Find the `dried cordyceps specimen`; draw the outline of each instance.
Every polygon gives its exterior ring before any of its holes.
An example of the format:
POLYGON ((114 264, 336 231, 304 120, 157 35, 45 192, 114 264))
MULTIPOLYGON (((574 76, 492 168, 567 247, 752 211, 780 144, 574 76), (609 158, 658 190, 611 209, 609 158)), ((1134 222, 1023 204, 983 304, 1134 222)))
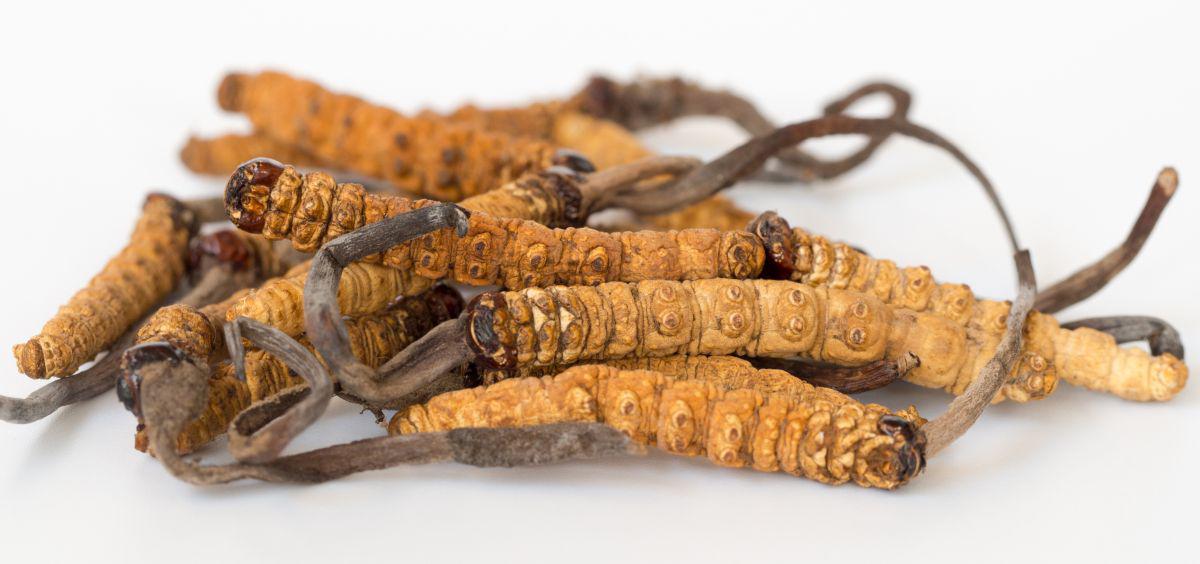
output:
MULTIPOLYGON (((982 300, 971 304, 967 322, 960 325, 947 316, 891 307, 869 294, 781 281, 743 281, 715 279, 679 282, 645 281, 635 284, 608 283, 595 287, 553 287, 481 294, 467 311, 468 342, 477 361, 500 368, 679 354, 732 354, 769 357, 793 357, 845 366, 856 366, 913 352, 922 362, 905 376, 908 381, 961 395, 998 344, 1010 309, 1007 303, 982 300)), ((1168 399, 1186 382, 1187 368, 1171 354, 1152 357, 1138 348, 1119 349, 1111 337, 1090 329, 1062 330, 1051 316, 1033 313, 1027 322, 1023 355, 1003 390, 1004 397, 1024 402, 1050 394, 1059 378, 1134 399, 1168 399)))
MULTIPOLYGON (((433 286, 434 280, 411 274, 407 271, 366 263, 356 263, 347 268, 339 286, 338 301, 341 313, 350 316, 360 316, 381 310, 398 297, 420 294, 433 286)), ((223 320, 231 321, 239 317, 246 317, 276 328, 291 336, 298 336, 304 332, 303 319, 303 291, 310 267, 306 264, 287 275, 267 281, 233 304, 225 312, 223 320)))
MULTIPOLYGON (((0 420, 16 423, 29 423, 43 418, 63 406, 95 397, 113 388, 120 374, 120 365, 124 353, 134 342, 140 326, 144 326, 147 321, 127 331, 109 350, 107 355, 88 368, 69 378, 60 379, 47 384, 23 399, 0 396, 0 420)), ((175 305, 190 308, 200 307, 223 299, 251 282, 252 278, 246 270, 232 264, 218 260, 203 260, 192 264, 192 274, 196 279, 189 290, 181 296, 175 305)))
POLYGON ((191 171, 202 174, 225 175, 242 163, 251 158, 263 156, 305 167, 323 168, 327 166, 311 155, 291 145, 279 142, 267 135, 253 134, 229 134, 207 139, 195 136, 190 137, 180 153, 180 157, 184 165, 191 171))
POLYGON ((67 376, 113 344, 125 331, 171 291, 183 274, 188 241, 195 224, 191 211, 176 200, 163 194, 153 194, 147 198, 141 215, 127 245, 80 291, 67 302, 34 338, 13 348, 20 372, 34 378, 67 376))
MULTIPOLYGON (((208 404, 200 416, 187 424, 177 441, 177 451, 182 454, 192 452, 224 433, 235 416, 254 402, 263 400, 289 387, 302 384, 303 380, 290 371, 282 359, 262 350, 247 351, 242 361, 245 380, 238 378, 233 364, 227 360, 214 367, 208 386, 208 404)), ((367 366, 378 367, 434 326, 459 314, 462 304, 461 297, 451 288, 439 286, 424 295, 402 299, 387 310, 349 320, 346 325, 353 354, 367 366)), ((124 385, 129 391, 129 407, 137 404, 138 382, 131 376, 124 385)), ((144 428, 139 428, 135 446, 144 451, 148 445, 144 428)), ((204 359, 202 356, 190 355, 191 359, 204 359)))
POLYGON ((249 118, 256 130, 325 161, 374 177, 384 179, 405 191, 451 201, 490 190, 529 172, 540 170, 571 158, 544 141, 514 137, 435 119, 408 117, 352 96, 332 93, 313 83, 275 72, 265 72, 254 75, 230 74, 224 79, 218 91, 218 102, 224 110, 241 112, 249 118))
POLYGON ((174 475, 193 484, 217 484, 246 478, 278 482, 316 483, 367 470, 376 470, 400 464, 418 464, 450 460, 480 466, 518 466, 629 453, 631 444, 618 431, 598 424, 561 424, 502 430, 472 429, 363 440, 280 458, 280 454, 290 441, 323 413, 332 393, 332 383, 314 357, 293 340, 274 329, 251 320, 239 319, 235 325, 248 340, 281 359, 304 379, 307 386, 291 388, 242 412, 230 426, 230 446, 238 463, 206 467, 184 459, 175 451, 176 439, 188 421, 202 414, 206 400, 206 371, 186 358, 166 358, 143 367, 138 406, 144 410, 149 444, 163 465, 174 475))
MULTIPOLYGON (((435 280, 450 277, 459 282, 476 285, 500 284, 512 288, 554 283, 593 284, 607 280, 680 279, 715 277, 747 277, 756 275, 761 268, 762 248, 753 236, 743 231, 690 230, 675 232, 645 232, 610 234, 588 229, 551 229, 532 221, 498 219, 480 212, 471 215, 469 231, 462 237, 443 231, 389 249, 376 259, 389 266, 435 280)), ((297 249, 313 250, 344 233, 416 209, 430 206, 436 202, 368 194, 356 184, 337 184, 326 174, 312 172, 302 177, 294 168, 267 160, 256 160, 239 167, 226 187, 227 210, 232 221, 242 230, 261 233, 271 239, 289 238, 297 249)))
POLYGON ((656 372, 592 365, 572 368, 554 377, 507 380, 492 386, 451 392, 397 413, 388 426, 392 435, 473 427, 505 427, 562 422, 602 422, 623 432, 635 442, 651 445, 675 454, 708 457, 714 464, 730 467, 750 467, 762 471, 782 471, 830 484, 855 483, 861 486, 891 489, 903 485, 924 468, 925 435, 914 422, 877 405, 864 405, 846 396, 807 385, 781 372, 764 371, 763 379, 786 378, 808 388, 804 394, 766 394, 753 389, 724 390, 704 381, 678 381, 656 372))
MULTIPOLYGON (((242 290, 221 301, 198 307, 185 304, 176 304, 164 307, 155 312, 137 331, 136 343, 166 342, 193 358, 204 360, 215 354, 225 352, 222 333, 226 311, 245 297, 249 290, 242 290)), ((239 286, 248 286, 250 282, 279 275, 291 265, 289 260, 276 254, 271 243, 260 236, 252 235, 232 230, 224 230, 196 238, 191 247, 191 264, 194 271, 204 260, 214 260, 235 272, 245 273, 245 280, 239 286)))

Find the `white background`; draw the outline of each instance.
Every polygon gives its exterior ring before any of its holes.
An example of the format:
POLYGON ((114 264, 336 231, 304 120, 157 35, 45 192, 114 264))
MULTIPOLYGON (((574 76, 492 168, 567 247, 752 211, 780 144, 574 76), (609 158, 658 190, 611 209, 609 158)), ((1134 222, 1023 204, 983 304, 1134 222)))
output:
MULTIPOLYGON (((1138 2, 1120 10, 1089 3, 1068 7, 1008 2, 993 10, 946 3, 763 5, 745 1, 660 7, 650 2, 358 5, 348 2, 262 6, 208 1, 121 8, 104 1, 83 6, 0 7, 0 182, 3 198, 0 343, 22 343, 123 244, 145 191, 152 188, 187 196, 216 193, 221 182, 190 175, 176 154, 188 132, 219 133, 245 124, 218 111, 212 94, 227 69, 281 68, 410 112, 427 105, 446 110, 466 101, 506 105, 571 93, 595 70, 630 79, 635 73, 675 73, 747 94, 777 121, 806 119, 831 98, 872 77, 898 80, 916 93, 912 117, 960 143, 996 181, 1045 284, 1100 256, 1123 238, 1161 165, 1178 166, 1182 187, 1143 253, 1110 287, 1061 317, 1148 313, 1176 323, 1193 353, 1200 353, 1200 318, 1195 303, 1200 165, 1197 11, 1186 3, 1138 2)), ((0 425, 0 536, 7 562, 29 558, 106 560, 329 559, 344 555, 411 562, 481 558, 491 561, 864 560, 975 560, 1019 562, 1049 558, 1194 559, 1200 393, 1194 384, 1168 404, 1137 404, 1064 387, 1043 403, 992 408, 972 431, 905 489, 892 493, 821 485, 792 477, 713 468, 707 462, 660 455, 531 469, 485 470, 449 465, 392 469, 307 488, 243 483, 204 489, 183 484, 131 447, 134 422, 110 394, 28 426, 0 425)), ((792 221, 906 264, 928 264, 941 280, 969 282, 978 294, 1010 298, 1014 281, 999 224, 968 177, 946 156, 912 141, 895 140, 863 169, 830 184, 808 188, 746 185, 732 192, 749 209, 776 209, 792 221)), ((642 135, 656 150, 711 157, 744 139, 736 129, 718 120, 694 119, 642 135)), ((297 445, 308 448, 381 432, 344 403, 297 445)), ((897 408, 913 401, 932 417, 949 401, 939 392, 899 386, 869 397, 897 408)), ((8 368, 2 392, 21 396, 38 386, 8 368)))

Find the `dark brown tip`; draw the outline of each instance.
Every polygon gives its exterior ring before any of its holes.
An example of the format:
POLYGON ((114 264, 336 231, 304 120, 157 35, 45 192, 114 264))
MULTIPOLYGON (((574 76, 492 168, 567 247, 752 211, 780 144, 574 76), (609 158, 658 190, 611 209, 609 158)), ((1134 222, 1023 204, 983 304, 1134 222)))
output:
POLYGON ((248 79, 248 75, 241 73, 230 73, 225 76, 219 85, 217 92, 217 100, 218 104, 223 110, 231 112, 242 111, 242 94, 245 81, 248 79))
POLYGON ((136 416, 141 418, 140 387, 142 380, 142 371, 148 364, 164 362, 174 366, 185 360, 187 355, 175 347, 163 342, 151 342, 134 346, 126 350, 122 357, 122 365, 121 376, 118 380, 116 388, 118 398, 123 405, 136 416))
POLYGON ((440 283, 429 291, 429 302, 434 305, 434 313, 436 317, 434 321, 435 325, 447 320, 455 318, 461 315, 464 305, 464 301, 460 293, 456 289, 440 283))
POLYGON ((180 228, 187 230, 189 234, 194 234, 198 231, 200 226, 198 219, 194 210, 180 200, 168 194, 160 192, 151 192, 146 198, 143 207, 154 201, 161 201, 165 202, 169 205, 172 222, 180 228))
POLYGON ((484 366, 492 368, 509 368, 515 364, 515 355, 501 341, 495 327, 497 311, 506 310, 507 304, 501 292, 486 292, 475 297, 467 307, 467 318, 468 343, 475 355, 475 361, 484 366))
POLYGON ((582 177, 576 170, 561 166, 554 166, 543 171, 543 175, 548 181, 547 186, 561 204, 562 208, 563 223, 569 225, 582 225, 586 219, 583 207, 583 197, 580 185, 582 177))
POLYGON ((569 149, 557 149, 552 160, 553 164, 563 166, 580 173, 591 173, 597 170, 595 165, 585 156, 577 151, 569 149))
POLYGON ((210 258, 221 264, 228 265, 236 270, 244 270, 254 265, 254 253, 248 244, 232 230, 227 229, 199 237, 193 241, 190 250, 189 263, 193 271, 198 271, 205 258, 210 258))
POLYGON ((257 158, 242 164, 235 170, 227 184, 225 192, 225 207, 230 220, 241 230, 252 233, 261 233, 264 227, 266 203, 269 192, 285 169, 284 165, 274 160, 266 158, 257 158))
POLYGON ((901 417, 893 415, 885 415, 878 421, 878 428, 880 432, 891 437, 896 440, 898 446, 897 450, 898 470, 897 480, 899 484, 905 483, 920 473, 925 465, 925 447, 926 441, 924 433, 910 421, 901 417))
POLYGON ((617 82, 603 76, 597 75, 592 77, 577 96, 582 113, 601 118, 610 119, 617 107, 620 87, 617 82))
POLYGON ((765 262, 763 270, 763 277, 769 279, 790 280, 795 270, 795 263, 792 250, 791 229, 787 221, 774 212, 765 212, 754 219, 747 228, 752 233, 758 237, 762 243, 765 255, 765 262))

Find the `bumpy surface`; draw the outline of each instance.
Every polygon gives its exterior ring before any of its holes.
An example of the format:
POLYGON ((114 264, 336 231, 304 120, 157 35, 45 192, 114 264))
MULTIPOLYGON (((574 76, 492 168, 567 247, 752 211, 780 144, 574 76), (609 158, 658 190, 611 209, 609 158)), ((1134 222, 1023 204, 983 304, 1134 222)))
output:
MULTIPOLYGON (((266 398, 291 386, 303 384, 303 380, 291 372, 285 364, 277 358, 261 350, 249 350, 245 356, 246 382, 237 379, 233 366, 228 361, 215 366, 209 381, 209 403, 200 417, 188 424, 177 440, 177 449, 182 453, 191 452, 224 433, 234 417, 253 402, 266 398)), ((367 366, 378 367, 434 326, 457 315, 461 306, 461 298, 447 288, 439 288, 423 295, 404 299, 388 310, 349 320, 346 324, 353 354, 367 366)), ((134 445, 145 451, 145 442, 140 433, 134 445)))
MULTIPOLYGON (((192 139, 182 155, 189 168, 202 172, 217 170, 224 174, 249 158, 263 157, 315 166, 316 160, 394 182, 400 188, 438 199, 452 201, 489 191, 525 172, 541 170, 553 160, 549 145, 580 151, 601 169, 631 162, 651 155, 629 131, 614 122, 580 113, 581 101, 535 103, 519 108, 483 109, 469 104, 446 116, 426 111, 411 119, 389 109, 325 90, 317 84, 272 71, 256 75, 230 74, 217 92, 220 104, 227 110, 244 112, 261 131, 251 136, 228 136, 212 140, 192 139)), ((651 223, 662 229, 708 228, 741 229, 752 216, 719 195, 679 211, 648 218, 651 223)))
POLYGON ((374 177, 385 179, 404 190, 443 200, 454 201, 495 188, 529 171, 544 169, 553 163, 555 147, 543 141, 511 136, 474 127, 454 124, 443 119, 408 117, 387 108, 371 104, 356 97, 330 92, 313 83, 275 72, 264 72, 255 75, 233 74, 226 77, 219 88, 218 99, 223 109, 245 113, 257 131, 327 162, 374 177))
MULTIPOLYGON (((762 265, 762 245, 747 231, 721 231, 706 229, 659 232, 644 231, 611 234, 585 228, 551 229, 532 221, 501 219, 482 213, 473 213, 467 235, 458 238, 451 230, 443 230, 394 247, 376 258, 386 265, 434 280, 450 277, 459 282, 475 285, 502 285, 509 288, 563 284, 595 284, 609 280, 692 279, 719 277, 744 278, 758 275, 762 265)), ((325 173, 309 173, 302 177, 295 170, 264 159, 243 165, 232 177, 226 189, 226 209, 237 227, 275 239, 288 238, 298 250, 313 250, 336 236, 377 221, 429 205, 435 202, 369 194, 356 184, 337 184, 325 173)))
MULTIPOLYGON (((802 358, 846 366, 858 366, 881 359, 897 360, 913 352, 922 362, 904 376, 911 382, 961 395, 998 347, 1010 304, 984 300, 976 301, 965 327, 945 316, 892 307, 870 294, 783 281, 713 279, 681 282, 645 281, 634 284, 608 283, 595 287, 552 287, 480 294, 468 308, 469 340, 479 362, 491 368, 564 365, 595 360, 704 354, 802 358)), ((1136 349, 1118 349, 1111 338, 1096 340, 1088 330, 1062 331, 1052 317, 1033 313, 1026 326, 1022 354, 997 398, 1026 401, 1047 396, 1056 386, 1059 365, 1070 382, 1088 382, 1084 375, 1103 382, 1120 382, 1125 387, 1094 387, 1134 399, 1165 399, 1186 381, 1186 367, 1169 355, 1152 359, 1136 349), (1143 398, 1127 391, 1137 385, 1152 390, 1143 398)))
MULTIPOLYGON (((340 310, 344 315, 359 316, 382 309, 398 297, 416 295, 429 289, 435 283, 430 279, 412 275, 407 271, 366 263, 354 263, 345 268, 339 282, 338 299, 340 310)), ((225 317, 229 322, 239 317, 246 317, 274 327, 291 336, 297 336, 304 333, 303 294, 309 268, 300 268, 288 275, 267 281, 228 308, 225 317)))
POLYGON ((38 335, 13 349, 19 371, 33 378, 68 376, 105 349, 174 288, 184 272, 188 240, 193 226, 187 210, 173 198, 156 194, 147 198, 128 245, 114 257, 46 323, 38 335))
MULTIPOLYGON (((970 356, 980 363, 995 351, 1004 330, 1008 304, 977 299, 968 285, 937 282, 927 267, 898 267, 893 261, 871 257, 844 244, 791 227, 779 216, 769 213, 758 217, 749 227, 766 245, 766 272, 773 277, 785 278, 811 285, 865 292, 897 308, 937 314, 969 330, 970 356)), ((1044 398, 1054 390, 1057 379, 1138 401, 1171 399, 1186 384, 1187 368, 1181 361, 1168 353, 1154 358, 1138 348, 1119 348, 1111 336, 1089 329, 1061 330, 1053 317, 1035 312, 1030 316, 1020 370, 1014 374, 1001 396, 1020 401, 1044 398)), ((941 387, 957 395, 963 392, 972 379, 965 374, 955 379, 933 377, 938 372, 924 367, 909 374, 908 379, 926 386, 941 387)), ((938 360, 921 356, 923 362, 938 360)))
MULTIPOLYGON (((638 370, 622 371, 610 366, 578 366, 553 377, 514 379, 486 387, 451 392, 397 413, 389 424, 389 433, 400 434, 470 427, 508 427, 570 421, 604 422, 635 440, 679 455, 704 456, 722 467, 750 467, 762 471, 783 471, 833 485, 852 481, 864 487, 897 488, 919 473, 924 463, 924 437, 918 425, 877 405, 865 405, 835 392, 807 387, 806 393, 766 393, 750 388, 724 389, 703 379, 680 381, 652 371, 638 370)), ((781 376, 764 373, 764 379, 781 376)))

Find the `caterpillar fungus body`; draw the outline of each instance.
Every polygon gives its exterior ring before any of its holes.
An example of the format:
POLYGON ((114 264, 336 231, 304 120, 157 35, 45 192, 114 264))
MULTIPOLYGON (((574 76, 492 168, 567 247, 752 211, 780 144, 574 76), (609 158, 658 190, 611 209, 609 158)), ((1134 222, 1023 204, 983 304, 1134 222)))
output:
MULTIPOLYGON (((913 352, 921 362, 904 376, 911 382, 961 395, 999 345, 1010 304, 984 300, 973 302, 971 317, 962 325, 943 315, 893 307, 871 294, 786 281, 709 279, 679 282, 653 280, 634 283, 607 283, 594 287, 553 287, 481 294, 468 306, 466 324, 469 343, 479 363, 505 369, 641 357, 658 357, 687 354, 793 357, 845 366, 857 366, 882 359, 896 360, 913 352)), ((1119 349, 1112 340, 1097 343, 1095 330, 1061 330, 1053 317, 1034 313, 1026 325, 1022 355, 998 397, 1024 401, 1049 394, 1059 377, 1103 379, 1109 391, 1130 390, 1136 383, 1148 396, 1130 399, 1167 399, 1186 379, 1186 366, 1168 354, 1153 358, 1138 349, 1119 349)))
MULTIPOLYGON (((934 313, 983 336, 989 341, 997 342, 1004 330, 1008 304, 976 299, 969 285, 937 282, 927 267, 899 267, 892 261, 873 258, 845 244, 833 242, 799 228, 793 228, 779 215, 769 212, 757 217, 748 228, 761 239, 766 250, 764 271, 776 278, 788 279, 810 285, 865 292, 892 306, 916 312, 934 313)), ((1186 384, 1188 369, 1180 359, 1169 353, 1153 356, 1140 349, 1119 347, 1112 336, 1090 328, 1062 329, 1051 315, 1034 312, 1029 319, 1029 327, 1041 327, 1042 341, 1033 344, 1027 338, 1024 362, 1043 376, 1008 383, 1002 396, 1019 401, 1044 398, 1054 390, 1056 379, 1135 401, 1165 401, 1177 394, 1186 384)), ((927 369, 912 372, 909 379, 930 387, 942 388, 957 395, 964 391, 970 380, 929 377, 931 370, 927 369)))
MULTIPOLYGON (((447 229, 392 248, 374 260, 435 280, 448 277, 470 285, 502 285, 508 288, 561 284, 594 284, 611 280, 681 279, 721 277, 745 278, 757 275, 762 268, 763 252, 755 237, 746 231, 720 231, 707 229, 661 232, 650 231, 610 234, 586 228, 552 229, 531 220, 500 219, 485 213, 472 213, 468 233, 460 238, 447 229)), ((226 190, 226 209, 232 221, 241 229, 273 239, 290 239, 298 250, 313 250, 339 235, 401 213, 431 205, 437 202, 368 194, 357 184, 336 184, 328 174, 314 172, 301 176, 294 168, 261 158, 245 164, 231 177, 226 190)))
POLYGON ((19 371, 33 378, 70 376, 83 364, 91 360, 115 341, 132 325, 172 291, 184 273, 189 238, 197 227, 192 212, 176 199, 162 194, 151 194, 147 198, 128 244, 114 257, 44 325, 40 333, 26 342, 13 348, 19 371))
MULTIPOLYGON (((726 388, 704 379, 671 378, 655 371, 619 369, 600 365, 573 367, 554 377, 509 379, 490 386, 450 392, 397 413, 388 425, 391 435, 472 427, 511 427, 570 421, 603 422, 621 431, 635 441, 681 455, 705 456, 718 466, 749 467, 762 471, 783 471, 833 485, 851 481, 862 486, 892 489, 904 484, 920 472, 924 464, 924 436, 916 413, 895 414, 880 405, 865 405, 831 390, 819 389, 797 380, 792 393, 771 393, 749 388, 726 388)), ((757 374, 765 381, 791 376, 764 369, 757 374)))

